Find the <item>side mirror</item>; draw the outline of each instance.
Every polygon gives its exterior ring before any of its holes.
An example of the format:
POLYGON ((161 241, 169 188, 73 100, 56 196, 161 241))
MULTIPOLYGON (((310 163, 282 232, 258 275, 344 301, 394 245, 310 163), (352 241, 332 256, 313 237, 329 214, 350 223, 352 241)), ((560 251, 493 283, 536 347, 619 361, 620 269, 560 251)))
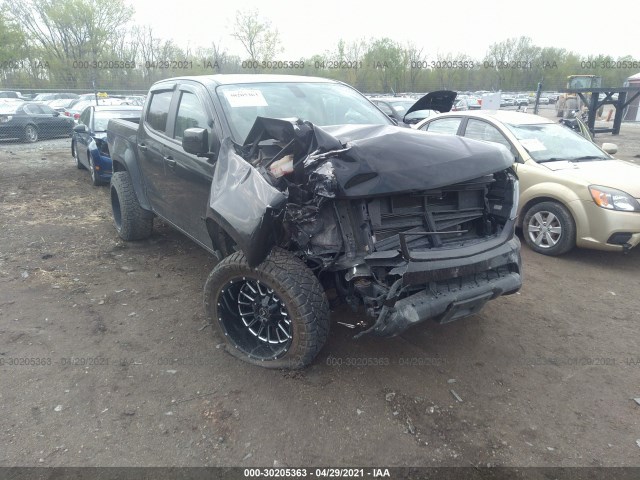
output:
POLYGON ((87 129, 86 125, 82 124, 80 124, 73 127, 73 131, 77 133, 87 133, 87 129))
POLYGON ((617 145, 613 143, 603 143, 602 145, 602 149, 607 153, 612 155, 616 153, 617 153, 618 149, 617 145))
POLYGON ((208 131, 202 128, 189 128, 184 131, 182 141, 182 148, 188 153, 199 156, 210 156, 209 146, 208 131))

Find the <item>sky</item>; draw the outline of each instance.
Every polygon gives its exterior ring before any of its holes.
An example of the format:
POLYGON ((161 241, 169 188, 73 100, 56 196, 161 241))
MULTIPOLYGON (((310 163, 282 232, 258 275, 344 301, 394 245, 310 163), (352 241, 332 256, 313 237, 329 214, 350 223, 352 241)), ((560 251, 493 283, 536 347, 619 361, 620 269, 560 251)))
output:
POLYGON ((188 0, 183 8, 153 0, 128 0, 136 10, 134 21, 140 25, 151 25, 160 38, 173 40, 182 47, 210 46, 213 40, 232 54, 243 55, 242 46, 231 37, 236 11, 256 9, 278 29, 284 50, 279 56, 279 60, 295 60, 334 49, 341 38, 348 42, 363 38, 388 37, 402 44, 413 42, 433 59, 439 54, 464 53, 475 59, 482 59, 491 44, 513 37, 529 36, 535 46, 563 48, 583 55, 604 53, 615 57, 629 55, 640 62, 640 37, 637 26, 640 10, 636 1, 618 1, 615 5, 591 1, 539 0, 525 2, 459 0, 455 2, 418 0, 397 2, 381 2, 357 0, 256 0, 214 1, 188 0), (587 20, 594 22, 591 33, 586 25, 587 20))

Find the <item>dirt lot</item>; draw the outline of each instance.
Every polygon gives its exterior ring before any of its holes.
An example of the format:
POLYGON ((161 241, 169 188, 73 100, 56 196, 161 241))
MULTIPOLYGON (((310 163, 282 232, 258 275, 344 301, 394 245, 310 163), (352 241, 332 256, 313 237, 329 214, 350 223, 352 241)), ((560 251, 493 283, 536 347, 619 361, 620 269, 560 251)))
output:
MULTIPOLYGON (((525 283, 520 293, 491 302, 480 315, 444 326, 428 324, 392 340, 369 338, 353 341, 350 330, 334 323, 329 341, 313 365, 301 372, 266 371, 243 363, 226 354, 203 316, 202 286, 215 260, 180 234, 156 222, 155 234, 146 242, 122 243, 112 227, 107 188, 90 187, 88 172, 75 169, 66 139, 27 145, 0 142, 0 396, 1 466, 96 466, 300 466, 448 466, 491 465, 520 466, 639 466, 640 408, 632 399, 640 396, 640 299, 638 295, 639 249, 626 255, 577 250, 561 258, 544 257, 523 248, 525 283)), ((597 140, 617 142, 621 158, 636 160, 640 152, 640 128, 627 124, 619 137, 603 136, 597 140)), ((351 323, 356 319, 348 309, 338 309, 332 319, 351 323)))

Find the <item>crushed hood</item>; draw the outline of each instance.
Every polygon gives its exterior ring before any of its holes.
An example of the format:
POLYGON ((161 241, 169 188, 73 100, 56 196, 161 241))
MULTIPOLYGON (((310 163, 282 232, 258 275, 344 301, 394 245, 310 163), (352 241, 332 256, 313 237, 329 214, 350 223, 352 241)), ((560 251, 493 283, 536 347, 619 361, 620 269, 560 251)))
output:
POLYGON ((463 182, 509 168, 513 162, 512 154, 503 146, 450 135, 433 134, 389 125, 350 125, 321 127, 296 119, 275 119, 258 117, 243 145, 234 144, 229 137, 223 141, 216 164, 210 192, 208 215, 224 228, 244 252, 250 265, 255 266, 263 260, 274 245, 280 215, 290 200, 299 205, 310 202, 318 204, 328 198, 361 198, 424 191, 463 182), (269 169, 273 162, 292 157, 292 170, 283 176, 277 176, 269 169))
POLYGON ((435 134, 392 126, 347 125, 335 127, 314 127, 324 135, 336 138, 343 146, 343 150, 331 159, 338 186, 335 197, 362 197, 404 193, 437 188, 466 181, 505 169, 512 165, 513 158, 506 148, 485 142, 477 141, 458 136, 435 134))

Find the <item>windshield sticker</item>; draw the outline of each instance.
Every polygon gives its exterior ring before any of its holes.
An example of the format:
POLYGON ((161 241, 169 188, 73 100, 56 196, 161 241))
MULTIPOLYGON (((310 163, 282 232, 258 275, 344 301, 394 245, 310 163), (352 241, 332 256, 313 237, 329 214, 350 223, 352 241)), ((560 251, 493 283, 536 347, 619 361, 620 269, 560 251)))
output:
POLYGON ((266 107, 268 105, 261 91, 253 89, 241 89, 243 90, 223 91, 224 95, 232 108, 241 107, 266 107))
POLYGON ((525 149, 527 149, 527 151, 532 152, 546 150, 546 148, 542 142, 539 141, 541 140, 535 139, 521 139, 520 142, 525 149))

